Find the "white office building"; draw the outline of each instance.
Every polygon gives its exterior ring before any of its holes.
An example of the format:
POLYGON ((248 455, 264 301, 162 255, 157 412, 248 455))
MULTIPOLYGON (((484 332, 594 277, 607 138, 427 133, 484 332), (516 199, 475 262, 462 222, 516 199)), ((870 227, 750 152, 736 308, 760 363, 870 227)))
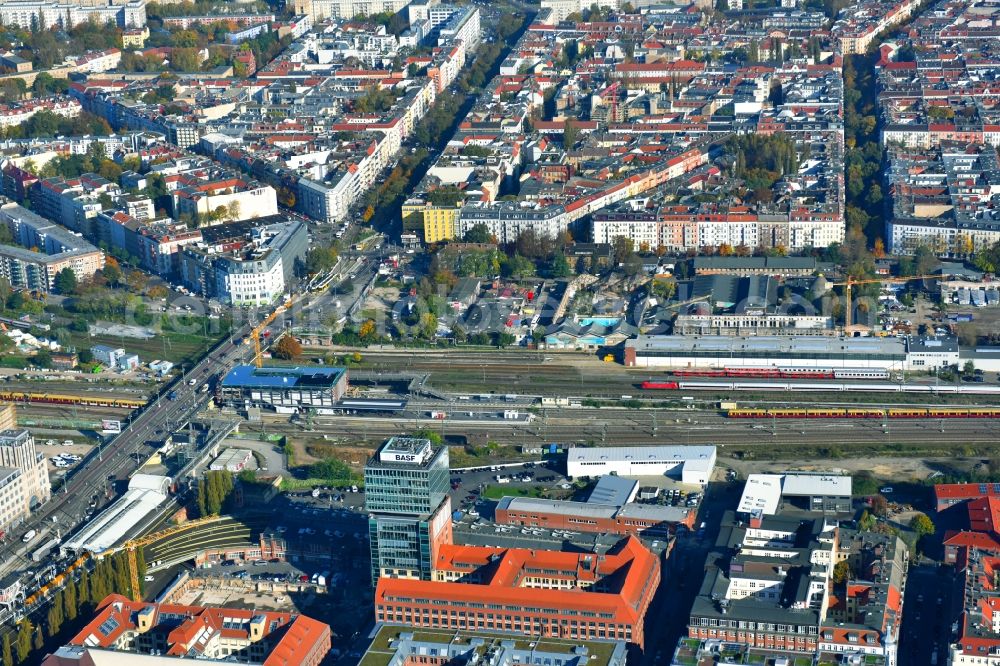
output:
POLYGON ((567 475, 574 478, 583 476, 596 477, 610 474, 629 477, 638 476, 669 476, 687 484, 706 485, 716 464, 716 446, 634 446, 630 447, 576 447, 569 450, 567 460, 567 475))

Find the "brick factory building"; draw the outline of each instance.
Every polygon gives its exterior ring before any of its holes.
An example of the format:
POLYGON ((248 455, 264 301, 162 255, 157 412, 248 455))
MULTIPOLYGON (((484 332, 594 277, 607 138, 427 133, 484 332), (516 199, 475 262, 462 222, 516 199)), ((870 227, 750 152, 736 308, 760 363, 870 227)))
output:
POLYGON ((623 640, 643 647, 645 614, 660 582, 660 560, 634 537, 628 537, 604 554, 562 552, 451 545, 441 545, 435 562, 432 580, 379 578, 375 594, 376 621, 448 630, 487 630, 517 633, 542 638, 623 640))

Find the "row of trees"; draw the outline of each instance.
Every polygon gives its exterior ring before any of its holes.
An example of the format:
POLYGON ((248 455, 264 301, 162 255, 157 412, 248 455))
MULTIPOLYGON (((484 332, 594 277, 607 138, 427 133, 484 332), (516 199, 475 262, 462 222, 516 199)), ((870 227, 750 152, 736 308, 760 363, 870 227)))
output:
POLYGON ((197 496, 197 504, 200 516, 203 517, 219 515, 228 505, 234 486, 234 478, 231 472, 224 470, 209 470, 199 482, 197 496))
MULTIPOLYGON (((127 553, 123 551, 97 561, 93 571, 88 571, 86 566, 79 568, 79 579, 67 575, 65 586, 56 591, 49 603, 44 623, 35 624, 28 618, 22 619, 12 631, 5 632, 0 640, 0 661, 3 666, 13 666, 31 663, 37 653, 43 650, 45 637, 52 638, 59 637, 64 628, 74 630, 79 622, 88 617, 92 608, 110 594, 132 595, 127 553)), ((136 551, 136 558, 140 589, 146 568, 145 560, 141 551, 136 551)))
POLYGON ((33 138, 50 138, 59 135, 71 135, 76 136, 89 135, 106 136, 112 133, 110 125, 103 118, 82 110, 76 117, 66 117, 47 111, 39 111, 21 125, 6 127, 2 133, 4 138, 10 139, 33 138))
POLYGON ((26 60, 30 60, 36 69, 48 69, 63 62, 64 58, 69 55, 78 55, 91 50, 103 50, 121 46, 121 30, 112 20, 102 24, 96 18, 68 29, 55 26, 37 25, 34 30, 22 30, 12 26, 0 32, 0 47, 5 51, 13 50, 18 55, 26 60))

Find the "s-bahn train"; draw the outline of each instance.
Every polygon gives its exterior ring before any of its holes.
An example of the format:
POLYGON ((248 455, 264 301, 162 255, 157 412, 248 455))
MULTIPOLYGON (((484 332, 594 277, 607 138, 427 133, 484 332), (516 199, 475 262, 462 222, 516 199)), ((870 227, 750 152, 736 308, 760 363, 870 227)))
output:
POLYGON ((729 409, 726 413, 729 418, 740 419, 773 419, 808 418, 819 419, 840 418, 863 419, 943 419, 970 418, 974 419, 993 418, 1000 418, 1000 408, 984 407, 912 407, 883 409, 873 408, 813 408, 791 409, 751 408, 729 409))

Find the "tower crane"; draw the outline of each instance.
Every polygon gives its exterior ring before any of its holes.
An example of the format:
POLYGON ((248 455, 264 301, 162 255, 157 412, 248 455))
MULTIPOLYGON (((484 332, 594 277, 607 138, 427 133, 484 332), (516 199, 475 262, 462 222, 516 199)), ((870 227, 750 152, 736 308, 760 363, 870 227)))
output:
POLYGON ((262 355, 261 336, 263 332, 279 315, 287 310, 291 307, 293 300, 290 298, 268 315, 258 324, 251 330, 248 337, 252 342, 254 350, 253 362, 258 368, 262 367, 263 358, 262 355))
POLYGON ((908 277, 896 277, 868 278, 860 279, 848 276, 845 282, 829 282, 827 286, 841 286, 845 287, 845 330, 849 328, 852 324, 852 290, 853 286, 858 285, 878 283, 894 283, 899 284, 918 280, 931 279, 941 279, 941 275, 920 275, 908 277))
POLYGON ((210 523, 219 521, 219 516, 213 516, 193 520, 150 534, 130 540, 121 545, 102 554, 102 557, 123 551, 127 553, 131 596, 134 601, 140 601, 141 593, 138 576, 137 551, 148 545, 170 536, 210 523))

